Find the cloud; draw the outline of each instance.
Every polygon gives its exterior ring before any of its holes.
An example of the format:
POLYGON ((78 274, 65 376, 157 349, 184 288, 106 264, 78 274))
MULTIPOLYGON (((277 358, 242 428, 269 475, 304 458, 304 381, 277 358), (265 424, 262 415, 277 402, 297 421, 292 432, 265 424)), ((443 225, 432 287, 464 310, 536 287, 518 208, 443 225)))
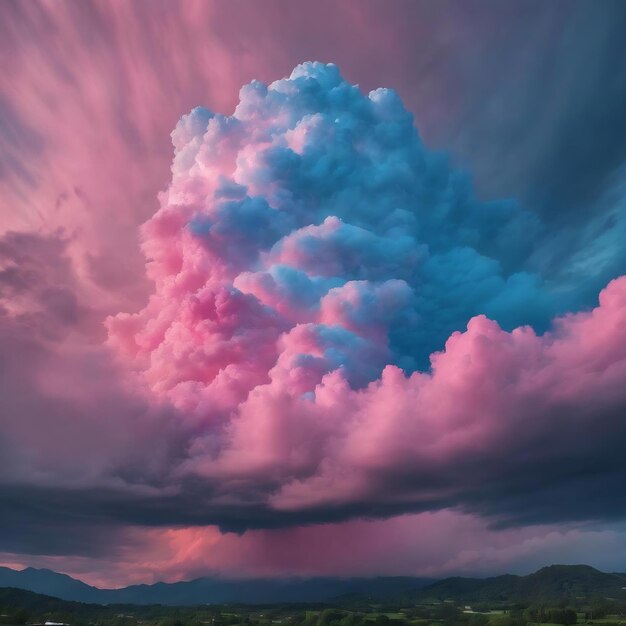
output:
POLYGON ((0 367, 2 373, 0 385, 0 492, 4 507, 0 528, 3 548, 43 554, 99 550, 94 538, 111 535, 105 524, 107 502, 113 499, 117 506, 131 502, 131 493, 145 494, 168 472, 183 443, 172 409, 152 401, 141 381, 116 365, 112 353, 102 343, 101 311, 94 309, 76 276, 67 253, 67 241, 61 233, 51 236, 10 232, 0 238, 0 367), (75 525, 78 533, 68 532, 75 525))
POLYGON ((620 520, 626 512, 614 494, 624 479, 623 379, 626 374, 626 278, 615 279, 601 293, 597 308, 550 318, 563 304, 563 295, 523 264, 541 223, 511 202, 484 204, 475 199, 465 177, 451 170, 445 160, 425 149, 397 95, 381 89, 366 95, 342 79, 335 65, 305 64, 269 87, 256 82, 242 89, 241 101, 231 118, 195 108, 173 131, 175 154, 171 186, 160 196, 161 208, 142 228, 142 246, 154 292, 143 310, 108 318, 108 346, 99 337, 100 301, 75 271, 65 234, 7 233, 0 241, 3 357, 1 493, 11 512, 2 522, 2 551, 100 558, 106 546, 124 541, 130 528, 210 527, 241 532, 454 509, 500 528, 551 523, 620 520))
POLYGON ((533 526, 521 528, 490 529, 482 518, 447 510, 437 512, 398 516, 387 520, 354 520, 338 523, 274 530, 253 530, 241 535, 232 533, 222 534, 216 527, 152 528, 125 528, 101 555, 75 557, 41 556, 28 557, 13 553, 0 553, 0 562, 18 568, 28 565, 65 571, 92 584, 105 587, 147 582, 189 580, 206 575, 228 578, 311 576, 352 576, 411 575, 433 577, 452 575, 490 575, 504 571, 512 573, 527 574, 549 563, 587 563, 608 571, 619 571, 626 540, 623 524, 604 528, 561 526, 533 526))
MULTIPOLYGON (((619 451, 626 434, 619 418, 624 406, 626 279, 614 280, 601 294, 598 308, 549 319, 574 296, 557 290, 524 265, 542 223, 512 202, 482 203, 475 198, 466 178, 424 147, 409 115, 395 92, 381 88, 366 95, 342 78, 336 66, 308 62, 269 86, 255 81, 243 87, 234 114, 228 117, 197 108, 182 118, 172 135, 175 149, 171 186, 160 196, 161 208, 142 228, 142 245, 156 289, 144 311, 109 318, 110 342, 144 378, 158 397, 173 404, 192 431, 184 458, 170 473, 182 490, 175 500, 179 516, 238 530, 458 507, 502 525, 620 517, 626 512, 611 494, 626 470, 619 451), (578 507, 581 493, 595 503, 592 509, 578 507), (188 493, 193 493, 193 514, 186 509, 188 493)), ((172 520, 168 504, 161 513, 172 520)))
MULTIPOLYGON (((293 309, 289 325, 305 320, 318 321, 328 313, 338 290, 369 292, 367 307, 382 313, 381 288, 386 279, 395 281, 395 292, 403 291, 401 308, 394 304, 378 323, 388 327, 394 314, 405 328, 393 341, 396 360, 426 364, 428 354, 477 312, 494 313, 509 328, 524 321, 545 323, 557 306, 537 276, 526 271, 522 261, 529 253, 539 225, 535 216, 509 202, 478 203, 465 176, 450 169, 443 157, 426 151, 414 127, 412 117, 392 90, 379 89, 367 96, 342 79, 334 65, 300 65, 289 78, 267 87, 256 81, 244 87, 234 116, 226 117, 198 108, 182 119, 172 137, 176 148, 172 183, 164 198, 162 209, 144 225, 144 250, 150 261, 150 276, 162 287, 153 304, 162 311, 179 297, 185 299, 200 286, 229 285, 245 294, 247 288, 270 311, 293 309), (324 282, 334 281, 334 291, 320 291, 316 302, 309 298, 324 282), (186 294, 177 288, 173 298, 167 285, 174 277, 178 286, 187 285, 186 294), (279 303, 274 303, 276 279, 281 274, 279 303), (302 299, 309 297, 308 311, 303 310, 302 299), (291 284, 283 280, 289 273, 291 284)), ((360 324, 369 324, 363 305, 360 324)), ((131 318, 130 325, 138 323, 142 315, 131 318)), ((159 314, 165 327, 172 322, 159 314)))
MULTIPOLYGON (((237 5, 190 1, 181 6, 157 0, 150 9, 101 2, 2 4, 0 48, 8 60, 0 102, 5 131, 0 139, 2 408, 0 434, 1 496, 11 509, 0 521, 2 549, 100 559, 147 530, 125 536, 127 524, 162 526, 213 523, 237 530, 445 506, 460 506, 501 524, 577 518, 576 489, 599 519, 620 518, 621 395, 610 374, 620 370, 620 309, 603 301, 594 318, 585 313, 607 282, 624 272, 620 133, 624 95, 620 51, 624 9, 610 2, 599 12, 577 2, 564 19, 562 7, 517 3, 497 12, 470 3, 451 8, 399 1, 391 12, 383 2, 321 3, 292 10, 271 0, 242 19, 237 5), (288 80, 269 89, 257 81, 244 90, 235 116, 218 115, 236 107, 238 86, 255 77, 267 82, 305 58, 332 58, 366 92, 383 82, 396 88, 365 95, 341 79, 336 68, 318 69, 318 88, 298 69, 302 89, 288 80), (422 144, 441 146, 470 167, 484 194, 523 197, 542 220, 511 202, 482 203, 475 199, 468 178, 422 144), (171 188, 142 235, 149 279, 137 246, 137 227, 156 210, 155 196, 170 174, 168 135, 180 114, 202 102, 172 134, 177 155, 171 188), (421 424, 457 454, 419 465, 409 454, 428 456, 421 424), (110 321, 112 349, 101 346, 104 315, 142 309, 152 281, 156 284, 147 310, 110 321), (429 356, 479 313, 504 327, 473 321, 430 366, 429 356), (474 398, 491 379, 512 394, 474 398), (543 336, 553 316, 583 309, 543 336), (564 347, 585 355, 589 365, 571 366, 564 347), (415 114, 425 140, 419 139, 404 105, 415 114), (364 410, 376 401, 383 405, 377 416, 364 410), (407 447, 393 464, 396 449, 393 439, 407 447), (540 334, 511 330, 528 323, 540 334), (463 437, 472 427, 489 438, 463 437), (596 342, 602 323, 609 339, 596 342), (403 419, 393 413, 405 401, 403 419)), ((609 286, 609 300, 623 289, 619 283, 609 286)))

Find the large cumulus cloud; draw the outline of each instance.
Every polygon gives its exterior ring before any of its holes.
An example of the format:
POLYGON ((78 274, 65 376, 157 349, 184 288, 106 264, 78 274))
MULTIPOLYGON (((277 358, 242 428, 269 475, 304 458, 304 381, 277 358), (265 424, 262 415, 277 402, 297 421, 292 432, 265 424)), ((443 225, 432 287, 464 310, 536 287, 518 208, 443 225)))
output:
POLYGON ((218 371, 238 361, 232 350, 252 338, 260 342, 253 356, 241 349, 247 372, 256 371, 255 382, 267 380, 267 373, 284 349, 275 346, 277 337, 307 322, 327 359, 332 352, 334 361, 319 369, 325 373, 341 364, 349 376, 364 363, 350 356, 357 345, 371 355, 371 374, 355 375, 360 385, 376 378, 386 363, 395 362, 409 371, 427 363, 428 354, 477 312, 493 315, 508 328, 527 321, 545 323, 556 304, 539 277, 523 269, 539 225, 533 215, 508 202, 482 203, 475 200, 466 176, 449 168, 443 157, 425 150, 410 116, 393 90, 380 89, 366 95, 343 79, 334 65, 305 64, 295 69, 290 78, 266 86, 256 81, 243 88, 234 115, 226 117, 198 108, 182 119, 172 135, 176 151, 171 186, 162 198, 162 209, 143 226, 144 248, 158 291, 142 314, 118 318, 111 323, 113 339, 143 357, 148 354, 159 385, 172 387, 191 378, 182 371, 169 385, 155 370, 173 345, 187 363, 202 361, 204 382, 213 381, 215 371, 205 365, 210 357, 218 371), (221 343, 215 346, 216 333, 203 323, 210 349, 198 336, 198 320, 208 321, 216 297, 234 311, 228 320, 214 318, 221 343))
MULTIPOLYGON (((214 528, 172 531, 170 525, 216 522, 233 529, 392 511, 372 500, 342 506, 338 471, 331 482, 339 505, 304 503, 315 476, 329 477, 333 466, 344 472, 351 457, 337 459, 361 426, 352 411, 318 411, 308 420, 312 391, 284 395, 284 421, 244 420, 241 400, 255 394, 255 376, 269 373, 287 389, 291 375, 304 390, 325 371, 340 362, 348 390, 363 392, 388 361, 410 371, 428 371, 428 350, 443 350, 449 329, 466 329, 457 303, 470 315, 486 312, 507 330, 531 322, 540 333, 550 313, 596 306, 600 289, 624 271, 624 122, 624 3, 509 3, 499 12, 480 3, 438 4, 397 1, 392 12, 385 2, 318 2, 291 8, 272 0, 247 8, 244 20, 237 4, 189 0, 182 5, 156 0, 150 3, 1 3, 0 48, 6 61, 0 88, 0 267, 0 551, 4 564, 39 564, 111 582, 199 575, 211 568, 251 573, 310 572, 458 572, 464 554, 473 553, 470 570, 484 566, 495 543, 491 536, 473 535, 466 514, 451 528, 434 512, 434 522, 397 531, 404 517, 366 522, 377 529, 357 534, 358 519, 330 525, 220 535, 214 528), (196 325, 198 341, 223 342, 233 366, 219 369, 223 351, 185 349, 168 325, 183 297, 170 299, 159 286, 160 302, 116 338, 137 354, 137 377, 113 362, 100 343, 103 315, 142 308, 150 288, 137 244, 137 226, 154 213, 156 191, 167 181, 171 156, 168 135, 181 113, 202 102, 215 111, 232 112, 240 85, 255 77, 269 82, 305 58, 334 59, 350 79, 369 89, 384 84, 397 88, 428 144, 443 148, 472 171, 482 195, 519 197, 543 218, 545 227, 512 206, 507 220, 527 222, 507 244, 488 248, 503 221, 477 220, 480 242, 460 234, 434 252, 435 229, 406 238, 407 227, 387 245, 384 231, 347 215, 348 207, 329 211, 344 224, 335 230, 346 238, 368 237, 351 257, 311 254, 328 275, 310 276, 307 253, 296 235, 277 257, 297 252, 305 271, 277 262, 246 268, 231 283, 240 292, 270 303, 276 315, 254 329, 255 300, 237 301, 250 320, 244 333, 225 292, 214 300, 219 317, 196 325), (506 298, 488 301, 499 262, 507 282, 516 273, 547 299, 531 310, 524 289, 506 290, 506 298), (286 339, 295 322, 336 327, 319 336, 334 347, 312 358, 313 326, 286 339), (279 333, 281 362, 263 362, 261 354, 279 333), (175 534, 179 548, 172 566, 157 552, 175 534), (417 291, 408 270, 420 259, 429 266, 417 291), (297 475, 289 459, 308 456, 310 465, 297 475), (303 505, 286 510, 287 491, 293 503, 297 480, 303 505), (418 555, 404 571, 400 564, 411 543, 418 555), (407 290, 402 280, 418 294, 416 304, 404 306, 407 290), (250 467, 236 466, 236 449, 245 450, 250 467), (357 268, 370 250, 367 277, 357 268), (129 530, 128 524, 158 525, 162 528, 129 530), (431 571, 422 556, 434 545, 431 571), (168 344, 157 349, 159 332, 168 333, 168 344), (324 321, 316 310, 325 297, 324 321), (125 575, 112 562, 128 564, 125 575), (179 411, 160 404, 175 400, 179 411), (141 537, 156 537, 150 548, 141 537)), ((551 405, 550 394, 581 375, 546 347, 559 333, 532 340, 553 363, 551 387, 535 390, 534 403, 512 421, 505 410, 489 409, 501 430, 492 450, 477 441, 473 466, 469 441, 427 473, 425 484, 439 471, 430 508, 453 486, 448 502, 513 522, 593 516, 623 517, 619 386, 586 383, 575 410, 551 405), (575 503, 577 489, 587 506, 575 503)), ((624 543, 587 543, 574 534, 560 553, 552 553, 531 529, 521 528, 524 534, 540 554, 532 565, 571 559, 617 570, 624 543), (573 548, 592 544, 584 555, 573 548)), ((584 343, 588 371, 600 379, 620 364, 619 353, 605 371, 602 358, 621 345, 619 318, 602 314, 609 340, 594 347, 588 326, 575 328, 560 345, 584 343)), ((401 511, 425 504, 397 479, 410 473, 404 461, 392 472, 371 464, 350 468, 351 477, 387 489, 401 511)), ((250 259, 250 237, 224 219, 219 227, 240 251, 223 246, 223 257, 250 259)), ((470 421, 478 423, 487 404, 471 409, 470 384, 451 395, 470 421)), ((488 381, 501 366, 492 359, 483 363, 468 337, 466 360, 488 381)), ((433 402, 406 408, 408 425, 444 414, 433 402)), ((507 388, 519 393, 523 356, 519 356, 507 388)), ((240 210, 265 224, 257 199, 240 210)), ((297 230, 322 228, 325 217, 305 218, 297 230)), ((499 572, 520 563, 518 556, 491 567, 499 572)), ((459 198, 471 198, 466 182, 456 181, 459 198)), ((462 206, 452 196, 427 206, 462 206)), ((427 186, 431 194, 444 187, 435 175, 427 186)), ((271 220, 269 238, 288 226, 271 220)), ((447 172, 433 165, 442 158, 429 154, 430 172, 447 172)), ((200 233, 209 223, 201 216, 192 226, 200 233)), ((514 554, 509 534, 500 546, 514 554)), ((400 440, 411 437, 408 427, 394 435, 400 440)), ((493 351, 509 334, 497 332, 493 351)), ((475 325, 471 341, 483 341, 475 325)), ((260 195, 274 206, 267 188, 260 195)))
POLYGON ((143 248, 155 289, 146 308, 136 314, 121 314, 108 320, 110 342, 142 375, 156 397, 177 407, 188 437, 185 456, 170 467, 168 495, 155 519, 134 507, 134 521, 216 523, 229 530, 458 507, 508 523, 590 517, 578 506, 581 492, 594 501, 593 517, 623 516, 625 504, 612 496, 626 469, 620 450, 626 436, 621 418, 626 400, 626 281, 616 279, 602 293, 596 310, 557 317, 547 332, 551 317, 574 300, 567 291, 556 290, 525 266, 541 224, 513 202, 482 203, 474 197, 468 179, 422 145, 411 116, 393 91, 380 89, 366 95, 343 79, 334 65, 306 63, 270 86, 255 81, 243 88, 233 116, 221 116, 199 107, 183 117, 172 134, 175 151, 171 185, 161 196, 161 208, 142 228, 143 248))

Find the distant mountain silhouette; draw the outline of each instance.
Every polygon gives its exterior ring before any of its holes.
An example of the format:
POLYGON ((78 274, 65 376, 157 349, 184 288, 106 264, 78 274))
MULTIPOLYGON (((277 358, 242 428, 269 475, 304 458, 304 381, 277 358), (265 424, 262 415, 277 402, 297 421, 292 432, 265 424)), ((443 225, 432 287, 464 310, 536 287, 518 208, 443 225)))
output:
POLYGON ((100 590, 72 577, 46 569, 27 568, 20 571, 0 566, 0 587, 11 587, 30 591, 67 600, 74 600, 84 602, 101 602, 99 594, 100 590))
POLYGON ((604 573, 586 565, 552 565, 541 569, 534 573, 526 576, 504 575, 483 579, 458 577, 448 578, 437 582, 419 591, 418 598, 443 600, 448 599, 471 602, 542 602, 592 597, 608 597, 626 599, 626 574, 604 573))
POLYGON ((48 595, 67 600, 104 604, 156 604, 179 605, 238 603, 258 604, 296 602, 328 602, 341 595, 352 594, 379 600, 399 594, 414 594, 425 586, 432 583, 434 579, 404 577, 354 578, 342 579, 338 578, 272 579, 225 580, 213 577, 200 578, 190 581, 171 583, 158 583, 150 585, 134 585, 119 589, 99 589, 67 576, 50 570, 28 568, 21 571, 0 567, 0 587, 11 587, 48 595))
POLYGON ((71 601, 102 604, 143 604, 186 605, 236 603, 249 604, 345 602, 352 603, 367 600, 395 602, 437 600, 455 600, 461 602, 549 602, 599 597, 626 599, 626 574, 604 573, 585 565, 552 565, 526 576, 504 575, 487 578, 452 577, 435 582, 431 579, 403 577, 354 578, 262 579, 230 580, 208 577, 183 582, 134 585, 119 589, 99 589, 63 574, 49 570, 28 568, 21 571, 0 567, 0 587, 12 587, 71 601))

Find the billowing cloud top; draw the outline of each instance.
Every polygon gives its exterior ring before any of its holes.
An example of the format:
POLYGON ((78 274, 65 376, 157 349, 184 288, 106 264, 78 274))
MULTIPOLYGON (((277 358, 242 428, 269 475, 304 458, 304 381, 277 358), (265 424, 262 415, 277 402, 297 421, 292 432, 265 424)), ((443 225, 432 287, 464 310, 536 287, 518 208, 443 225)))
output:
POLYGON ((308 63, 297 67, 290 77, 267 86, 255 81, 243 88, 234 115, 225 118, 198 107, 182 118, 172 135, 176 153, 171 186, 162 198, 162 209, 143 227, 144 249, 157 291, 148 308, 136 317, 120 316, 111 323, 112 337, 140 358, 150 355, 149 374, 158 390, 173 390, 191 381, 239 389, 238 402, 254 387, 291 372, 294 393, 312 392, 324 374, 339 368, 354 388, 377 379, 384 366, 393 362, 409 372, 428 363, 428 355, 477 312, 493 316, 506 326, 543 321, 553 306, 538 277, 523 270, 519 262, 527 256, 538 226, 533 216, 510 203, 480 203, 473 196, 466 176, 450 169, 442 157, 425 150, 410 116, 393 90, 380 89, 366 95, 342 79, 336 66, 308 63))
MULTIPOLYGON (((243 88, 233 116, 221 116, 199 107, 181 119, 172 135, 175 151, 170 187, 161 195, 161 209, 142 227, 143 249, 155 290, 143 311, 108 318, 109 341, 141 374, 157 399, 175 406, 186 444, 158 484, 171 507, 164 520, 209 523, 237 529, 454 507, 497 516, 504 521, 580 517, 576 489, 597 497, 598 479, 617 485, 626 469, 618 444, 626 435, 618 416, 625 400, 626 350, 626 281, 615 281, 602 293, 598 309, 560 318, 541 336, 551 317, 567 305, 526 264, 541 226, 536 218, 512 202, 484 203, 474 198, 468 178, 424 147, 406 109, 394 91, 381 88, 366 95, 343 79, 335 66, 307 62, 269 86, 254 81, 243 88), (553 507, 551 485, 559 483, 559 507, 553 507)), ((597 515, 615 515, 620 506, 603 500, 595 509, 597 515)))

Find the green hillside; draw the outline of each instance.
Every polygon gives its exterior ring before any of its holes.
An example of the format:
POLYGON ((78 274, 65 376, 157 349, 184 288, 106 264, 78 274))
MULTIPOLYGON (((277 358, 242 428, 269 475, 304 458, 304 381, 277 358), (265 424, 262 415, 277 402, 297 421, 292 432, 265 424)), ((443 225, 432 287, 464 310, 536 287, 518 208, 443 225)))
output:
POLYGON ((589 566, 583 565, 568 566, 560 565, 553 565, 526 576, 504 575, 484 579, 456 577, 444 579, 417 592, 420 599, 430 599, 442 601, 448 599, 471 602, 561 602, 584 598, 611 598, 626 600, 626 574, 603 573, 589 566))

